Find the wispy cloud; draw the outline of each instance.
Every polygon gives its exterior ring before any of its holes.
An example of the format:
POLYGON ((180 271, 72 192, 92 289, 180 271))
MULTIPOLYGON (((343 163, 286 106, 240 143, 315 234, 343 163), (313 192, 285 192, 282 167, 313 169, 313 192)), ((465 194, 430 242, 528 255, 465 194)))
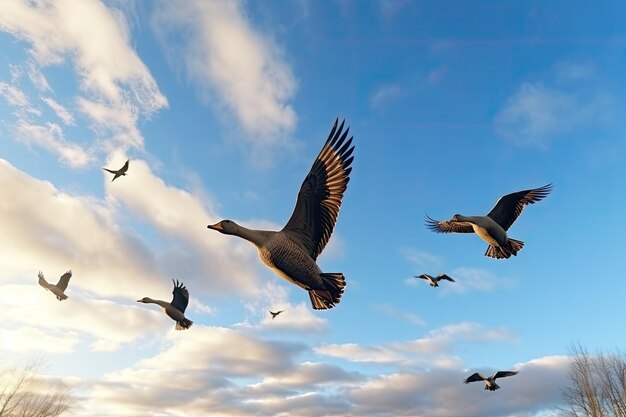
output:
POLYGON ((67 125, 71 125, 76 124, 73 115, 62 105, 50 97, 41 97, 41 100, 45 102, 55 113, 63 123, 67 125))
POLYGON ((401 253, 404 257, 407 260, 415 266, 419 268, 427 268, 432 269, 441 267, 443 263, 443 259, 439 256, 433 254, 429 252, 407 247, 401 249, 401 253))
POLYGON ((495 130, 497 134, 516 145, 545 148, 555 139, 593 123, 606 123, 607 117, 611 118, 611 112, 606 110, 613 108, 613 100, 608 94, 596 93, 591 96, 582 93, 548 87, 541 83, 524 83, 517 92, 508 101, 506 105, 496 116, 494 120, 495 130))
POLYGON ((375 306, 375 309, 381 313, 395 319, 401 319, 418 326, 421 326, 425 324, 425 321, 420 317, 412 313, 408 312, 402 311, 390 304, 380 304, 375 306))
POLYGON ((153 18, 153 27, 165 46, 172 53, 173 61, 182 60, 186 71, 193 82, 225 115, 232 114, 247 134, 245 140, 259 147, 274 146, 284 141, 285 136, 295 128, 296 114, 289 103, 295 93, 296 81, 279 45, 274 42, 269 33, 263 33, 254 27, 247 16, 244 3, 240 1, 208 2, 199 0, 185 1, 160 1, 153 18))
POLYGON ((0 95, 3 96, 8 103, 13 106, 23 107, 24 106, 30 106, 31 104, 27 96, 18 88, 12 85, 8 84, 4 82, 0 82, 0 95))
MULTIPOLYGON (((41 71, 41 67, 61 64, 67 60, 72 63, 79 82, 79 87, 84 96, 80 99, 107 109, 116 116, 106 120, 111 125, 112 135, 106 138, 120 146, 143 147, 143 138, 136 127, 138 115, 148 116, 167 105, 167 100, 161 93, 150 72, 132 48, 129 28, 123 13, 117 9, 108 7, 96 0, 77 2, 62 0, 51 2, 15 1, 4 3, 0 21, 0 29, 28 42, 31 46, 30 52, 32 59, 28 61, 30 78, 41 91, 52 91, 41 71)), ((81 106, 87 116, 92 117, 91 107, 81 106)))
POLYGON ((93 157, 84 148, 77 144, 69 142, 64 136, 62 128, 57 124, 48 122, 42 125, 31 123, 22 119, 17 122, 14 127, 16 136, 19 140, 30 145, 34 143, 52 152, 58 156, 61 162, 71 167, 84 167, 93 161, 93 157))

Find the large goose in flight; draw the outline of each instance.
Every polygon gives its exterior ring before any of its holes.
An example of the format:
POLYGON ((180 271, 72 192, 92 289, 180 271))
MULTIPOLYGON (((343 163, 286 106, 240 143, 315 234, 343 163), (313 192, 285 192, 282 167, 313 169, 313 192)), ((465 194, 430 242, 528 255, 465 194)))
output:
POLYGON ((508 258, 512 255, 516 256, 519 251, 525 246, 523 241, 512 239, 508 237, 506 232, 522 212, 526 205, 534 203, 541 200, 549 194, 552 189, 552 184, 548 184, 542 187, 516 192, 503 196, 486 216, 465 216, 458 214, 454 215, 449 221, 438 221, 426 216, 426 226, 434 232, 443 233, 475 233, 489 244, 485 256, 499 259, 508 258))
POLYGON ((344 121, 339 127, 336 119, 326 142, 301 186, 293 213, 284 228, 279 231, 254 230, 243 227, 231 220, 223 220, 207 227, 225 234, 236 235, 256 245, 261 261, 284 279, 308 291, 313 309, 329 309, 339 303, 346 284, 343 273, 324 273, 315 261, 327 244, 336 223, 343 195, 347 187, 353 156, 352 136, 347 140, 349 128, 344 131, 344 121))

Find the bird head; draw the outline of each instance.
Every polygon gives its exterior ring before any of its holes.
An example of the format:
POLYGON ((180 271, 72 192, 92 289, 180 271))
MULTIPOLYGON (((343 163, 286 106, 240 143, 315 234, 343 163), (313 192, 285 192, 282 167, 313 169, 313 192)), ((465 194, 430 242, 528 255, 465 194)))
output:
POLYGON ((455 214, 451 219, 450 221, 461 221, 460 218, 462 217, 464 217, 459 214, 455 214))
POLYGON ((208 225, 207 228, 218 231, 224 234, 230 234, 232 235, 237 233, 239 227, 234 221, 228 220, 223 220, 213 225, 208 225))
POLYGON ((145 303, 149 303, 150 299, 149 297, 145 297, 136 301, 138 302, 145 303))

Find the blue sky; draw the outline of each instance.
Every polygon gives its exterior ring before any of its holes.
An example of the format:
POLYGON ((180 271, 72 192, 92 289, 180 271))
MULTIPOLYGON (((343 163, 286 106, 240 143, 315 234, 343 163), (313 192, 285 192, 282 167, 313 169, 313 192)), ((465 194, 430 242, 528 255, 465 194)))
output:
POLYGON ((3 314, 0 349, 3 367, 45 356, 47 375, 68 385, 78 400, 70 416, 229 416, 252 415, 313 416, 550 416, 567 380, 567 353, 572 342, 597 350, 625 346, 621 308, 626 285, 621 277, 624 138, 623 116, 626 112, 626 6, 623 2, 451 1, 160 1, 15 1, 0 5, 0 280, 3 314), (225 217, 252 228, 280 229, 291 215, 299 187, 336 118, 346 119, 356 147, 352 174, 332 239, 317 263, 327 272, 343 271, 348 286, 340 304, 330 311, 312 311, 306 293, 284 281, 262 265, 252 244, 205 229, 225 217), (434 234, 424 226, 424 215, 443 220, 455 214, 485 215, 503 194, 549 184, 555 188, 546 199, 527 208, 508 232, 526 244, 517 257, 500 261, 483 256, 487 245, 476 236, 434 234), (170 300, 172 277, 186 283, 192 297, 187 314, 196 324, 183 333, 155 306, 135 303, 142 296, 170 300), (488 373, 498 369, 520 369, 519 376, 502 381, 502 391, 486 393, 479 384, 463 385, 460 380, 476 371, 488 373), (61 303, 36 284, 39 269, 51 281, 72 268, 67 300, 61 303), (458 280, 434 289, 411 276, 443 271, 458 280), (102 167, 117 168, 130 158, 129 175, 113 182, 102 167), (284 309, 274 321, 266 310, 284 309))

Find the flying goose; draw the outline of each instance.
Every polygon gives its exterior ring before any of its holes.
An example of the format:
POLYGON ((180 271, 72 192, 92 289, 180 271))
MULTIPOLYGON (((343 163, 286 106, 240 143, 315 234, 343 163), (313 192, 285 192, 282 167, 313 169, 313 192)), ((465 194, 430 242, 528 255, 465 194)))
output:
POLYGON ((276 316, 285 311, 286 310, 282 310, 275 312, 269 311, 270 315, 271 313, 272 319, 275 319, 276 316))
POLYGON ((456 281, 447 275, 448 274, 443 273, 436 277, 432 277, 431 275, 426 274, 422 274, 418 276, 414 276, 415 278, 419 278, 427 280, 430 286, 434 287, 438 287, 438 281, 443 280, 447 280, 451 282, 455 282, 456 281))
POLYGON ((114 176, 111 182, 112 182, 119 177, 127 175, 126 173, 129 167, 129 160, 127 160, 123 167, 118 170, 112 170, 105 168, 103 168, 104 170, 113 174, 114 174, 114 176))
POLYGON ((549 194, 552 189, 552 183, 539 188, 520 191, 503 196, 486 216, 464 216, 456 213, 449 221, 438 221, 426 216, 426 225, 432 231, 440 233, 475 233, 489 244, 485 256, 499 259, 508 258, 512 255, 517 256, 517 252, 523 248, 525 242, 509 238, 506 232, 522 212, 525 206, 541 200, 549 194))
POLYGON ((56 297, 60 301, 64 300, 68 298, 64 293, 68 285, 70 279, 73 271, 69 270, 62 275, 56 285, 51 284, 46 281, 42 272, 39 270, 38 277, 38 281, 39 285, 52 292, 56 297))
POLYGON ((485 381, 485 390, 494 391, 500 389, 500 386, 496 384, 495 379, 500 378, 507 377, 517 375, 519 371, 498 371, 492 376, 486 378, 479 373, 475 373, 473 374, 463 381, 466 385, 471 382, 481 381, 485 381))
POLYGON ((136 302, 148 303, 152 303, 160 305, 167 316, 176 321, 176 330, 182 330, 187 329, 194 323, 190 320, 184 317, 184 313, 189 301, 189 293, 187 289, 182 283, 172 280, 174 284, 173 297, 171 304, 165 301, 152 299, 148 297, 144 297, 136 302))
POLYGON ((316 263, 316 259, 326 246, 336 223, 343 195, 347 187, 353 156, 352 136, 346 141, 349 129, 343 130, 344 122, 337 128, 337 119, 326 142, 301 186, 293 213, 284 228, 279 231, 271 231, 247 229, 230 220, 223 220, 207 227, 225 234, 238 236, 254 244, 263 263, 284 279, 308 291, 313 309, 329 309, 339 303, 346 284, 343 273, 323 273, 316 263))

